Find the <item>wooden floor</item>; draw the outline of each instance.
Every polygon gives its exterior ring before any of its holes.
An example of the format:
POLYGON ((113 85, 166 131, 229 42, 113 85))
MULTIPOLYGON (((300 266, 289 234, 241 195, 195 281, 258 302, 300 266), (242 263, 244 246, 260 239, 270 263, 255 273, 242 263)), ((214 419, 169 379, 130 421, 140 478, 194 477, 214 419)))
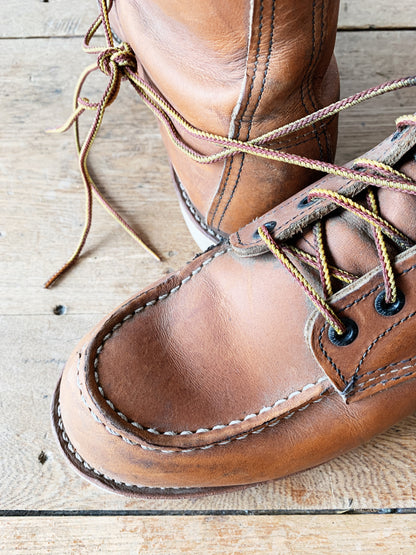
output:
MULTIPOLYGON (((45 134, 44 129, 62 123, 70 112, 74 85, 81 70, 92 60, 81 52, 81 37, 96 14, 96 0, 10 0, 2 4, 0 26, 1 93, 0 98, 0 326, 0 552, 57 553, 353 553, 416 553, 416 416, 412 416, 360 448, 325 465, 290 478, 231 494, 188 500, 133 500, 107 493, 81 480, 67 465, 58 451, 49 422, 49 407, 55 385, 66 359, 80 337, 103 315, 120 302, 164 273, 179 267, 198 250, 185 229, 170 181, 167 163, 154 119, 129 88, 124 86, 118 101, 108 112, 91 163, 107 197, 163 258, 160 264, 139 249, 98 206, 95 211, 93 226, 82 261, 55 288, 45 291, 41 284, 62 264, 76 243, 82 226, 84 196, 78 173, 71 132, 58 137, 45 134)), ((386 80, 415 73, 416 25, 416 3, 412 0, 342 0, 337 47, 344 96, 386 80)), ((416 111, 416 90, 399 92, 356 107, 341 117, 338 157, 340 163, 360 154, 393 130, 395 116, 416 111)), ((87 92, 93 98, 99 93, 102 81, 96 80, 87 92)))

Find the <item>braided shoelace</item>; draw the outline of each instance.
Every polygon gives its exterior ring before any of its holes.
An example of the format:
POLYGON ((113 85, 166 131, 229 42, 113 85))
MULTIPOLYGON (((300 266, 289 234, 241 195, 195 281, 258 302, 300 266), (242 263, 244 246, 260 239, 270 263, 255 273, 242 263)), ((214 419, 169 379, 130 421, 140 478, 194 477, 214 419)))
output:
MULTIPOLYGON (((137 74, 137 62, 131 47, 125 42, 115 46, 108 15, 114 0, 99 0, 100 14, 87 32, 83 46, 85 52, 97 55, 97 61, 84 70, 76 86, 74 98, 74 112, 62 127, 49 131, 57 133, 64 132, 74 125, 76 146, 79 157, 79 164, 86 195, 85 221, 83 231, 77 247, 67 262, 45 283, 44 287, 49 287, 73 265, 80 256, 90 230, 92 218, 92 200, 94 195, 103 206, 137 242, 158 260, 160 259, 140 238, 124 219, 114 210, 99 190, 88 170, 88 156, 101 124, 105 110, 115 101, 122 81, 127 79, 141 98, 165 127, 172 142, 191 159, 203 164, 210 164, 241 153, 247 153, 259 157, 287 163, 363 182, 369 185, 395 188, 399 184, 404 187, 409 184, 405 176, 392 174, 390 167, 373 175, 374 166, 370 162, 365 173, 355 168, 348 168, 271 149, 266 146, 270 142, 329 118, 350 107, 385 93, 416 85, 416 76, 387 82, 379 86, 362 91, 296 121, 247 141, 242 141, 205 132, 192 126, 163 98, 137 74), (82 88, 88 76, 98 69, 110 78, 101 100, 93 102, 81 95, 82 88), (191 148, 179 135, 178 129, 190 135, 218 145, 220 152, 210 155, 205 155, 191 148), (78 119, 86 111, 94 111, 95 115, 92 125, 84 141, 80 142, 78 119), (106 47, 90 47, 91 40, 102 25, 104 31, 106 47)), ((324 257, 320 256, 318 262, 325 273, 324 257)), ((343 275, 338 270, 336 275, 343 275)))
MULTIPOLYGON (((266 224, 258 227, 258 234, 275 257, 283 264, 321 313, 325 319, 338 336, 343 336, 347 330, 347 326, 332 309, 328 301, 333 293, 332 279, 336 279, 346 284, 352 283, 359 277, 329 264, 323 238, 323 220, 321 219, 312 226, 315 254, 311 255, 303 250, 288 244, 278 244, 271 235, 266 224), (319 274, 322 290, 321 296, 290 260, 289 255, 315 269, 319 274)), ((371 227, 382 272, 384 287, 384 304, 391 307, 398 302, 399 293, 391 259, 387 249, 385 237, 389 238, 395 245, 404 250, 414 245, 412 241, 387 221, 380 216, 374 188, 370 186, 366 191, 366 201, 367 207, 345 196, 334 191, 316 187, 310 190, 306 199, 308 203, 316 199, 327 199, 337 206, 348 211, 368 223, 371 227)), ((372 173, 376 178, 383 175, 383 183, 376 184, 381 188, 386 188, 405 193, 416 195, 416 182, 409 177, 385 164, 371 160, 363 158, 355 160, 355 168, 360 167, 372 173)), ((399 117, 396 123, 398 129, 411 125, 416 127, 416 115, 399 117)), ((326 218, 331 217, 330 213, 326 218)))

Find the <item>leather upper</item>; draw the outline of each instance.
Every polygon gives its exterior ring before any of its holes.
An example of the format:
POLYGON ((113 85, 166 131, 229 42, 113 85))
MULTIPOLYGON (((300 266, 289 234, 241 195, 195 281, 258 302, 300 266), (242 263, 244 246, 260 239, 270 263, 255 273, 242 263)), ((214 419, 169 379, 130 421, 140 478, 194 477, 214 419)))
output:
MULTIPOLYGON (((307 196, 307 190, 241 230, 224 243, 200 255, 183 268, 130 299, 102 321, 83 339, 65 368, 55 407, 55 420, 61 445, 72 462, 83 474, 121 492, 131 494, 143 492, 143 488, 167 488, 168 492, 237 486, 272 479, 313 466, 354 447, 416 409, 415 353, 414 346, 416 303, 415 287, 416 246, 397 255, 394 265, 398 286, 406 300, 398 314, 384 316, 375 310, 375 299, 384 287, 374 244, 366 227, 323 201, 299 209, 298 198, 307 196), (272 232, 277 240, 290 241, 307 249, 311 222, 324 215, 330 253, 339 266, 362 277, 336 292, 328 301, 336 312, 353 320, 359 329, 356 339, 348 346, 336 346, 329 340, 327 323, 284 267, 254 238, 258 225, 273 220, 279 223, 272 232)), ((409 128, 390 137, 366 156, 390 164, 399 164, 415 180, 416 163, 408 154, 416 143, 416 128, 409 128)), ((400 229, 413 229, 413 241, 416 237, 414 217, 403 222, 393 203, 403 203, 401 193, 380 194, 380 213, 400 229)), ((358 198, 364 185, 329 176, 314 185, 345 191, 358 198)), ((320 287, 314 272, 298 261, 298 267, 315 287, 320 287)))
MULTIPOLYGON (((115 32, 131 45, 137 57, 140 76, 153 86, 193 126, 208 132, 242 140, 249 140, 313 112, 339 98, 339 78, 333 52, 337 23, 339 1, 311 0, 294 5, 291 0, 230 0, 226 2, 182 0, 115 0, 110 16, 115 32)), ((165 129, 160 127, 174 172, 174 179, 182 205, 191 219, 217 241, 240 228, 307 185, 317 175, 310 170, 240 154, 213 164, 202 164, 188 158, 170 139, 165 129)), ((268 144, 271 148, 323 160, 332 160, 336 151, 337 119, 333 118, 268 144)), ((204 154, 213 154, 219 147, 193 137, 182 128, 176 128, 178 135, 192 148, 204 154)))

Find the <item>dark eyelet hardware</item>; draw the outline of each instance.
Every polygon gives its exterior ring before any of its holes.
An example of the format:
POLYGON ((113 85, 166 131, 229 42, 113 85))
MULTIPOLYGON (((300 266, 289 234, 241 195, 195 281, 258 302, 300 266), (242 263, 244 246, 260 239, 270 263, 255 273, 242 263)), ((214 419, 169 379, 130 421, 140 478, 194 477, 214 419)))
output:
POLYGON ((342 334, 337 333, 334 328, 330 327, 328 331, 328 335, 329 339, 334 345, 339 346, 346 346, 350 344, 355 340, 358 335, 358 327, 356 323, 352 320, 348 318, 344 318, 342 321, 346 328, 345 332, 342 334))
POLYGON ((299 209, 303 209, 308 207, 314 204, 317 200, 318 199, 314 199, 308 200, 308 197, 303 197, 299 202, 297 206, 299 209))
POLYGON ((385 299, 385 290, 382 290, 377 296, 374 303, 376 311, 383 316, 392 316, 398 313, 403 307, 405 303, 405 297, 403 293, 399 290, 397 290, 397 297, 395 303, 387 303, 385 299))
POLYGON ((402 126, 404 127, 399 128, 393 135, 391 139, 392 142, 395 141, 401 137, 407 129, 407 126, 402 126))
MULTIPOLYGON (((264 224, 262 224, 270 233, 276 226, 276 221, 271 221, 264 224)), ((253 234, 253 238, 258 239, 260 238, 260 236, 258 232, 258 229, 256 229, 256 230, 253 234)))

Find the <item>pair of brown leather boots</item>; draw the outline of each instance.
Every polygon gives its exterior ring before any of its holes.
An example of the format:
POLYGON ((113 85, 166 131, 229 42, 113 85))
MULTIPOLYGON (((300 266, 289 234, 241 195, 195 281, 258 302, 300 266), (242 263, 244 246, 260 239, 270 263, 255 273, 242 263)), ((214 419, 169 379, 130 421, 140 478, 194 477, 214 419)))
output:
POLYGON ((333 52, 339 2, 331 0, 203 0, 114 0, 100 0, 100 16, 87 34, 86 47, 99 55, 97 67, 109 76, 109 85, 100 102, 94 104, 80 96, 71 123, 86 109, 96 110, 93 129, 79 148, 82 172, 88 191, 97 192, 87 168, 87 157, 106 107, 113 102, 122 80, 127 78, 159 120, 183 214, 199 246, 210 247, 180 271, 165 277, 117 308, 84 337, 67 364, 54 396, 53 420, 59 443, 67 458, 85 478, 121 494, 147 496, 175 496, 219 492, 281 477, 319 464, 363 442, 416 409, 415 351, 416 280, 416 117, 400 117, 394 134, 360 159, 344 167, 334 166, 338 112, 350 105, 397 88, 416 85, 416 77, 391 82, 338 102, 339 80, 333 52), (89 46, 96 30, 103 29, 107 46, 101 49, 89 46), (319 170, 329 175, 310 185, 319 170))

